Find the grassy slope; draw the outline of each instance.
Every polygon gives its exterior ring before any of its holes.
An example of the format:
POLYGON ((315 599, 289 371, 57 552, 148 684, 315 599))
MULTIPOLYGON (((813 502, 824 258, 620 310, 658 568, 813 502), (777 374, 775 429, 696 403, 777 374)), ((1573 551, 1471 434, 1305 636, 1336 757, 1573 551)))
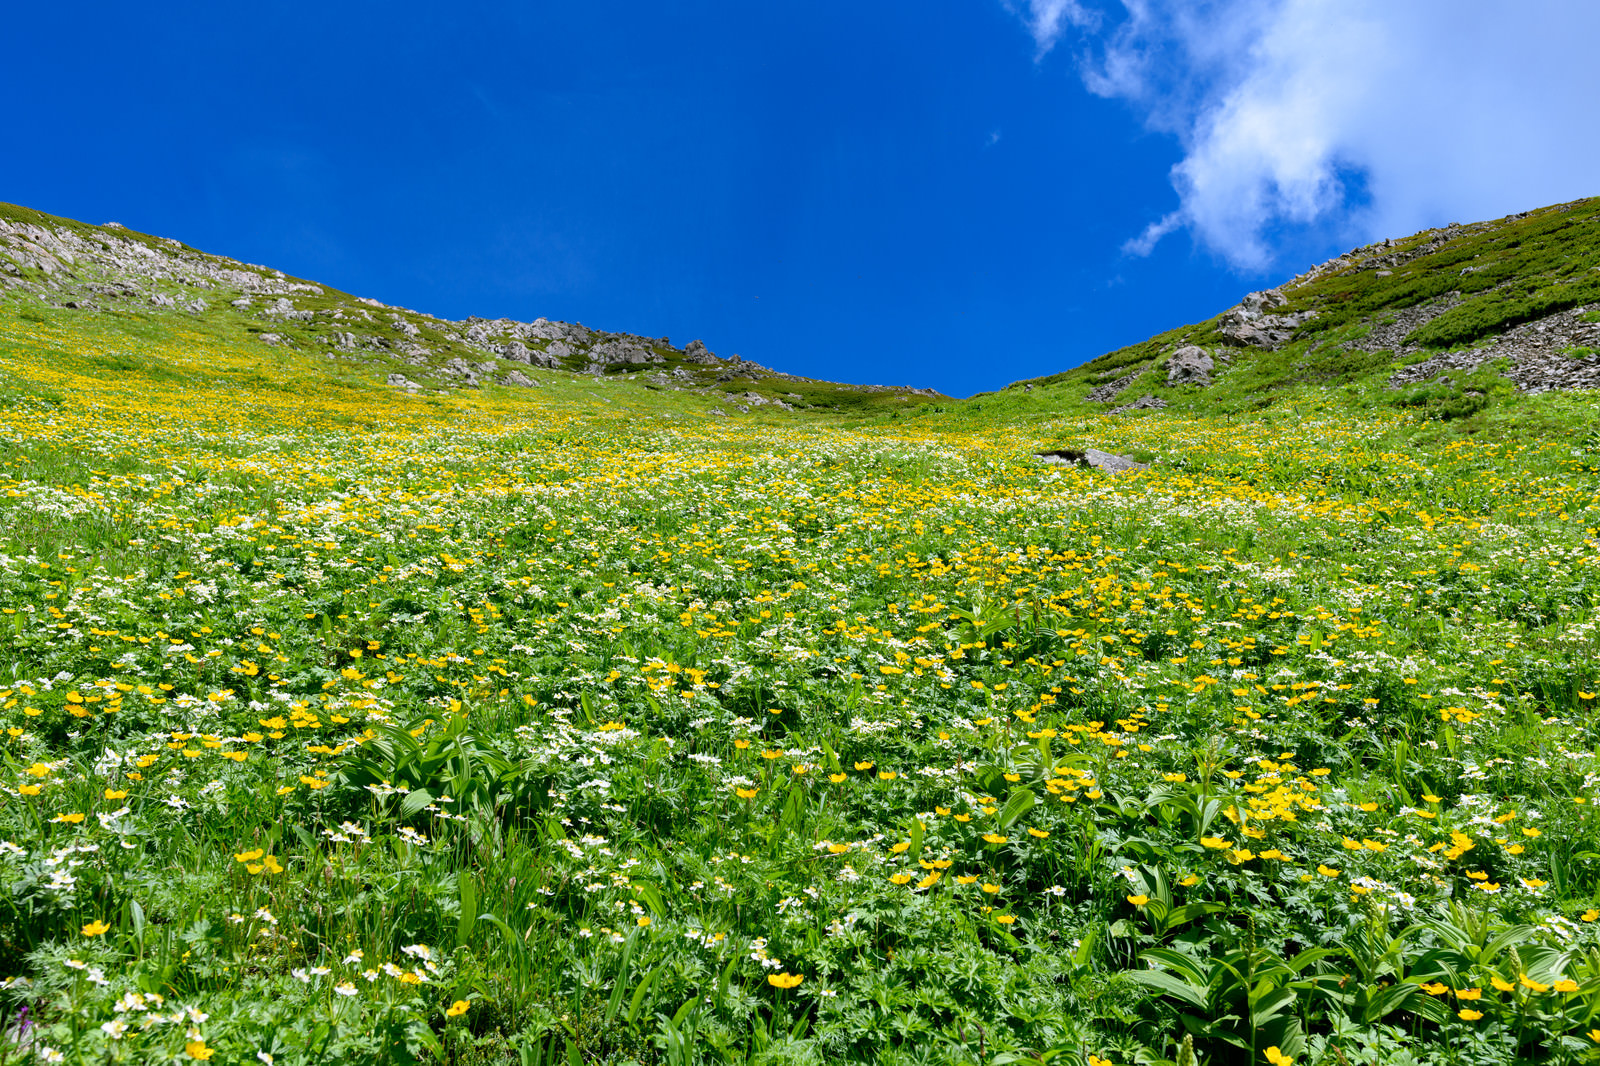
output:
MULTIPOLYGON (((1088 390, 1143 364, 1151 369, 1130 385, 1126 400, 1149 390, 1169 400, 1177 410, 1231 412, 1264 408, 1284 398, 1338 386, 1337 404, 1373 407, 1400 401, 1383 388, 1390 374, 1402 365, 1392 351, 1366 352, 1345 347, 1385 317, 1431 301, 1455 297, 1461 303, 1407 337, 1407 343, 1440 350, 1481 341, 1519 324, 1559 310, 1600 302, 1600 198, 1540 209, 1497 221, 1426 231, 1384 247, 1377 244, 1351 252, 1324 275, 1283 285, 1288 301, 1277 313, 1315 311, 1318 317, 1299 330, 1292 342, 1279 351, 1239 350, 1232 365, 1211 388, 1167 389, 1160 359, 1184 344, 1221 349, 1220 318, 1169 330, 1142 342, 1105 354, 1073 370, 1009 385, 1005 391, 1044 390, 1035 401, 1070 410, 1099 409, 1099 405, 1080 405, 1088 390), (1391 256, 1406 260, 1379 276, 1384 265, 1371 260, 1391 256)), ((1494 374, 1456 387, 1492 386, 1494 374)))
POLYGON ((27 1006, 38 1041, 81 1061, 276 1057, 277 1062, 992 1061, 998 1056, 1165 1062, 1189 1032, 1207 1062, 1261 1061, 1270 1045, 1302 1062, 1584 1061, 1600 999, 1600 824, 1597 820, 1600 407, 1590 395, 1507 396, 1465 420, 1389 403, 1377 379, 1298 380, 1316 337, 1255 358, 1165 411, 1114 419, 1073 397, 1083 380, 901 410, 708 417, 714 398, 541 370, 547 388, 408 396, 374 383, 372 368, 252 343, 248 320, 145 310, 90 314, 0 302, 0 840, 0 956, 6 1026, 27 1006), (1120 479, 1031 462, 1033 449, 1084 442, 1162 462, 1120 479), (210 1016, 144 1024, 131 991, 210 1016))

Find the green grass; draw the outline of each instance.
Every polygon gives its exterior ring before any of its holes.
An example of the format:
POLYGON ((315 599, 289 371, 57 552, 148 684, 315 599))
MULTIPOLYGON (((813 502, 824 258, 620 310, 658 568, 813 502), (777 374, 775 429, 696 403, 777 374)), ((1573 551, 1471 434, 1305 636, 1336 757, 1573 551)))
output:
MULTIPOLYGON (((711 418, 728 393, 651 390, 638 378, 535 371, 546 386, 411 397, 376 384, 384 368, 260 345, 247 317, 148 310, 82 313, 0 299, 0 955, 0 1029, 32 1041, 2 1061, 210 1061, 295 1063, 1168 1062, 1449 1063, 1591 1062, 1600 1001, 1600 618, 1600 402, 1588 394, 1515 395, 1495 365, 1409 389, 1386 388, 1396 355, 1352 349, 1366 318, 1308 332, 1278 352, 1238 352, 1211 387, 1165 390, 1171 408, 1113 419, 1085 401, 1088 370, 955 402, 774 379, 729 388, 803 397, 804 410, 711 418), (1153 464, 1122 477, 1037 462, 1039 450, 1090 446, 1153 464)), ((1192 326, 1098 368, 1113 377, 1205 332, 1192 326)))

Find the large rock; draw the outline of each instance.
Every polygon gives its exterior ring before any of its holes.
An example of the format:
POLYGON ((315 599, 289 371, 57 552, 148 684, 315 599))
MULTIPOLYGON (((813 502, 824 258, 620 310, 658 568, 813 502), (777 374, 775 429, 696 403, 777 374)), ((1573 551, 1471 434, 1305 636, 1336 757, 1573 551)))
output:
POLYGON ((697 339, 690 342, 684 350, 684 358, 689 362, 701 364, 712 364, 718 362, 717 357, 707 349, 703 341, 697 339))
POLYGON ((512 341, 499 348, 499 354, 504 358, 512 361, 524 363, 531 363, 531 357, 529 349, 521 341, 512 341))
POLYGON ((1227 343, 1238 346, 1274 349, 1289 341, 1297 328, 1315 317, 1314 312, 1285 315, 1269 313, 1274 309, 1286 305, 1287 299, 1278 289, 1248 293, 1239 304, 1223 314, 1219 330, 1227 343))
POLYGON ((1154 410, 1166 408, 1169 404, 1165 399, 1157 397, 1151 394, 1145 394, 1137 400, 1112 409, 1108 414, 1115 415, 1134 410, 1154 410))
POLYGON ((1193 384, 1198 385, 1209 385, 1214 367, 1214 361, 1208 352, 1197 346, 1190 345, 1178 349, 1169 358, 1167 365, 1167 381, 1169 385, 1193 384))
POLYGON ((1097 468, 1113 473, 1147 469, 1149 464, 1143 464, 1129 458, 1092 448, 1080 449, 1064 449, 1036 453, 1040 459, 1047 463, 1097 468))

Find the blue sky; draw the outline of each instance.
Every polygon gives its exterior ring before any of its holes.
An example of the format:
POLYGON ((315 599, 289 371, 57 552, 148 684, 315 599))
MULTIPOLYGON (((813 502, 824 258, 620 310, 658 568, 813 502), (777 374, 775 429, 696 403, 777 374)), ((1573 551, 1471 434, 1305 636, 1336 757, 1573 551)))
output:
POLYGON ((0 148, 0 198, 79 219, 123 224, 439 316, 546 317, 706 344, 780 369, 839 380, 929 386, 958 396, 1074 366, 1100 353, 1221 310, 1244 294, 1364 241, 1600 193, 1600 143, 1592 113, 1600 4, 1347 0, 898 0, 636 3, 291 3, 25 5, 9 15, 8 135, 0 148))

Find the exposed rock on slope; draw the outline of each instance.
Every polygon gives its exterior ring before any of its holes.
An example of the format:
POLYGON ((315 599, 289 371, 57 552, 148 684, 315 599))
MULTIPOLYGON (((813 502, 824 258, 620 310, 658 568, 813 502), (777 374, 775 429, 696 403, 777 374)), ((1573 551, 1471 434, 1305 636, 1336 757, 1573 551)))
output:
MULTIPOLYGON (((1163 389, 1224 386, 1239 372, 1257 394, 1297 384, 1371 382, 1397 389, 1427 385, 1468 393, 1494 387, 1495 379, 1522 392, 1600 387, 1600 197, 1468 225, 1453 225, 1358 248, 1312 267, 1276 288, 1249 293, 1235 306, 1208 321, 1177 329, 1099 358, 1076 370, 1012 386, 1081 383, 1086 401, 1114 405, 1113 413, 1164 406, 1163 389), (1143 397, 1131 404, 1124 399, 1136 389, 1143 397)), ((1196 403, 1213 394, 1170 393, 1196 403)))
MULTIPOLYGON (((328 358, 369 365, 381 380, 404 390, 474 388, 489 384, 528 388, 538 384, 524 372, 529 368, 628 377, 650 370, 649 387, 729 394, 750 392, 750 384, 789 382, 809 386, 809 406, 831 406, 842 397, 888 393, 906 401, 939 395, 931 390, 842 385, 785 374, 738 357, 719 358, 697 339, 679 350, 667 338, 597 331, 576 323, 476 318, 453 321, 347 294, 264 267, 203 253, 173 240, 133 232, 116 223, 94 226, 0 203, 0 290, 83 312, 133 310, 231 317, 261 344, 323 352, 328 358)), ((770 393, 740 406, 787 411, 796 408, 770 393)))

